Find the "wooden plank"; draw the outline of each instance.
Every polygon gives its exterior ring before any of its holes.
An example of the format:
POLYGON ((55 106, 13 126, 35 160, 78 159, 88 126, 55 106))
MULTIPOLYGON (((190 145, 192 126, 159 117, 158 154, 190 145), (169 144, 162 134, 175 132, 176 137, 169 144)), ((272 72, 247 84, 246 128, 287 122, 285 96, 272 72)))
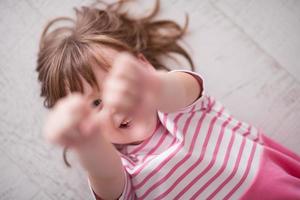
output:
POLYGON ((300 41, 299 37, 300 33, 300 2, 296 0, 266 0, 262 1, 256 0, 247 1, 231 0, 212 0, 213 4, 218 9, 226 16, 227 16, 235 23, 261 47, 268 54, 276 59, 280 65, 282 67, 288 71, 294 78, 300 81, 300 41))
POLYGON ((0 186, 0 199, 3 200, 19 199, 30 200, 38 191, 38 186, 31 181, 23 172, 18 164, 12 162, 4 153, 5 152, 0 151, 1 155, 0 169, 1 173, 0 186))

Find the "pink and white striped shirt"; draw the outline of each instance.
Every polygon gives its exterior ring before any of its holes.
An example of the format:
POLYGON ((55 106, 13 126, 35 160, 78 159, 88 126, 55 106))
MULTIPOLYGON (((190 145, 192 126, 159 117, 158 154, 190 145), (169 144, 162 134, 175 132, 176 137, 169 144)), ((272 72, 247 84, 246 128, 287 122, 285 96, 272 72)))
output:
MULTIPOLYGON (((221 104, 211 97, 203 93, 202 96, 189 106, 176 112, 170 113, 163 113, 158 111, 158 119, 157 126, 152 136, 138 145, 128 145, 122 149, 120 153, 122 161, 126 174, 126 183, 122 195, 119 199, 226 199, 236 199, 243 198, 247 199, 247 191, 252 190, 251 195, 255 197, 253 190, 256 191, 255 185, 261 166, 265 151, 269 147, 264 145, 264 140, 265 136, 262 136, 261 131, 246 123, 237 120, 228 113, 221 104)), ((297 159, 298 167, 298 181, 296 186, 300 186, 300 158, 294 155, 293 160, 297 159)), ((193 75, 199 80, 202 80, 198 74, 192 72, 184 71, 193 75)), ((300 200, 299 191, 297 194, 300 200)))

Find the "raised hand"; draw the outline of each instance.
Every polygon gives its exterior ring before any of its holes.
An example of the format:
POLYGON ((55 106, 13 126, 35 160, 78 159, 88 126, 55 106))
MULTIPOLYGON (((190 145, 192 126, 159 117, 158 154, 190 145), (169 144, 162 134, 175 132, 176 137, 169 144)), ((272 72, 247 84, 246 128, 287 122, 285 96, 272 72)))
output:
POLYGON ((99 132, 100 127, 95 118, 95 114, 83 95, 79 94, 71 94, 66 97, 58 101, 54 107, 49 113, 46 119, 44 127, 44 134, 46 138, 49 142, 63 146, 67 146, 71 147, 79 145, 91 139, 94 133, 99 132))
POLYGON ((131 55, 126 53, 121 53, 123 54, 118 55, 114 62, 111 70, 107 76, 106 80, 103 85, 103 94, 102 98, 107 110, 111 113, 113 117, 113 121, 116 127, 119 126, 122 121, 130 120, 131 117, 139 110, 140 106, 156 106, 155 92, 156 93, 160 92, 159 91, 160 80, 158 76, 158 72, 155 71, 150 64, 142 61, 136 58, 131 55))

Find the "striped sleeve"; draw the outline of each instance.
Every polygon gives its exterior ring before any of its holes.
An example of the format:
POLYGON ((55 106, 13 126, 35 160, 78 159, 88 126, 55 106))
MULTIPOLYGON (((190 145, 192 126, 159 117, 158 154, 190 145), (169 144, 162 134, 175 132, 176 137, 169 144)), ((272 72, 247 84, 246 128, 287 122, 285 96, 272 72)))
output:
MULTIPOLYGON (((158 111, 158 116, 160 120, 164 127, 166 127, 169 132, 173 135, 180 140, 184 137, 186 137, 179 133, 185 132, 187 131, 192 119, 194 118, 194 115, 201 115, 201 113, 209 113, 212 108, 213 106, 214 108, 215 101, 213 98, 205 94, 202 77, 198 74, 197 73, 185 70, 175 70, 168 73, 181 72, 182 72, 190 74, 197 80, 199 84, 202 89, 201 93, 197 99, 189 105, 186 106, 174 112, 169 113, 165 113, 160 111, 158 111)), ((196 122, 192 122, 193 124, 196 122)))

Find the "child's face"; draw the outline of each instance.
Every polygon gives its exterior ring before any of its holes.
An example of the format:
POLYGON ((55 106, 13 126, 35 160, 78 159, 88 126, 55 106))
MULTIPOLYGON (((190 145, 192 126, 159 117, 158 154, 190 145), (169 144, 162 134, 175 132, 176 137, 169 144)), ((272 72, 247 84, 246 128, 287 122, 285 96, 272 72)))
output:
MULTIPOLYGON (((157 121, 157 114, 156 109, 150 108, 146 105, 139 106, 138 111, 134 116, 129 116, 130 120, 128 126, 115 127, 107 120, 111 120, 110 116, 104 115, 102 112, 105 106, 101 101, 103 83, 107 76, 108 72, 100 67, 92 67, 99 87, 100 91, 93 89, 84 79, 82 82, 83 84, 84 96, 86 96, 91 106, 93 106, 96 114, 99 116, 99 122, 102 128, 102 133, 109 139, 111 143, 118 144, 126 144, 138 142, 142 141, 151 136, 154 131, 156 127, 157 121)), ((106 58, 111 67, 111 65, 118 52, 114 50, 110 49, 104 49, 106 50, 100 53, 106 58)))

